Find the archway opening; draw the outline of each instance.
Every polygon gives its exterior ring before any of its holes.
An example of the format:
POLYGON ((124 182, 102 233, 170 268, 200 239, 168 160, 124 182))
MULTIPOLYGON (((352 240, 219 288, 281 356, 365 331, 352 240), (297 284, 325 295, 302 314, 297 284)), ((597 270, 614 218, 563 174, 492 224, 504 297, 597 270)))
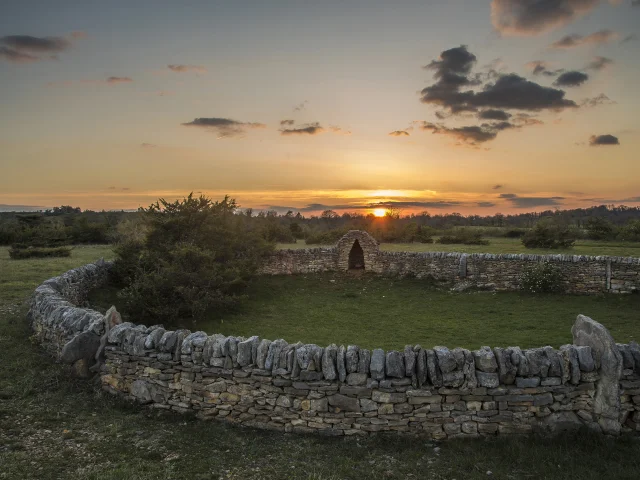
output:
POLYGON ((364 252, 357 239, 353 245, 349 254, 349 270, 365 270, 364 252))

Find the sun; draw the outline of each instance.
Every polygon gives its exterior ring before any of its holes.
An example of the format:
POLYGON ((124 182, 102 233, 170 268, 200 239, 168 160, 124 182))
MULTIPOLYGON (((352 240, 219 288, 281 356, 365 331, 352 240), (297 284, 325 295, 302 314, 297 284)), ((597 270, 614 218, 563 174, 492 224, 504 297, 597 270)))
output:
POLYGON ((377 217, 384 217, 386 214, 386 210, 382 208, 376 208, 373 213, 377 217))

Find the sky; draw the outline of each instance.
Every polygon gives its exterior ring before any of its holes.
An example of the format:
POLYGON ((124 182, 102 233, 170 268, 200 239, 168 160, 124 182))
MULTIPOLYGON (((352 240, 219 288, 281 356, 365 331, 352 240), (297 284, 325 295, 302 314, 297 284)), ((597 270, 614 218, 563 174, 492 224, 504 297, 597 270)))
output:
POLYGON ((390 206, 405 214, 421 212, 489 215, 613 204, 640 205, 640 90, 640 0, 450 0, 196 1, 20 1, 3 1, 0 36, 0 211, 67 204, 93 210, 132 209, 148 205, 160 197, 172 200, 196 192, 218 199, 229 193, 243 208, 293 210, 310 216, 327 209, 366 213, 390 206))

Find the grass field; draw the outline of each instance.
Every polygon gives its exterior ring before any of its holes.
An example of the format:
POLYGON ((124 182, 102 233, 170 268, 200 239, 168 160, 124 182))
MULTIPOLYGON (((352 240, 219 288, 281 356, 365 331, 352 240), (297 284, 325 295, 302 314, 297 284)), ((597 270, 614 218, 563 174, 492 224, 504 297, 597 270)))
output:
MULTIPOLYGON (((368 348, 401 349, 407 344, 459 346, 475 349, 483 345, 534 347, 548 345, 556 347, 572 341, 571 327, 579 313, 590 316, 606 325, 619 343, 640 339, 640 295, 614 296, 535 295, 515 292, 492 293, 488 292, 452 293, 425 285, 424 281, 407 279, 397 280, 367 275, 359 276, 328 273, 324 274, 266 277, 257 278, 248 291, 248 298, 239 311, 193 324, 189 321, 174 326, 215 333, 245 336, 257 335, 270 339, 283 338, 291 343, 298 341, 326 346, 331 343, 359 345, 368 348)), ((105 312, 113 303, 118 307, 117 288, 93 291, 89 302, 105 312)))
MULTIPOLYGON (((382 251, 443 252, 486 253, 512 253, 557 254, 590 255, 596 256, 600 255, 621 256, 640 257, 640 242, 601 241, 587 240, 578 240, 573 248, 564 250, 550 249, 526 249, 522 244, 520 239, 514 239, 499 237, 487 237, 490 245, 476 245, 440 244, 436 243, 430 244, 412 243, 408 244, 396 243, 384 243, 380 245, 382 251)), ((278 248, 291 248, 296 249, 317 247, 322 245, 308 245, 302 239, 294 244, 278 244, 278 248)))
POLYGON ((96 390, 92 382, 73 380, 65 368, 57 364, 36 345, 29 341, 25 302, 35 286, 45 279, 73 267, 111 255, 106 247, 75 248, 70 258, 10 261, 5 248, 0 248, 0 479, 160 480, 249 479, 295 479, 322 480, 350 478, 415 479, 559 479, 564 480, 637 479, 640 468, 640 443, 634 438, 612 439, 585 433, 554 438, 489 438, 481 440, 454 440, 438 445, 423 440, 383 436, 369 439, 346 438, 342 439, 268 432, 193 420, 188 417, 165 416, 114 399, 96 390))

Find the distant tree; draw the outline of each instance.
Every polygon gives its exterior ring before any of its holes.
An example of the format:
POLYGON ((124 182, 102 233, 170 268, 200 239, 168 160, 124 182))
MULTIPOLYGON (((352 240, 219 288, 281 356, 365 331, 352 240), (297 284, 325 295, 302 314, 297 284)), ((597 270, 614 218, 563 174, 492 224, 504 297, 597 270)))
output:
POLYGON ((557 220, 549 219, 545 219, 539 221, 532 229, 526 232, 522 239, 523 245, 527 248, 543 248, 547 249, 568 248, 572 247, 575 243, 577 236, 575 229, 557 220))
POLYGON ((615 227, 612 223, 605 219, 601 217, 591 217, 586 220, 585 227, 587 231, 588 238, 596 240, 601 240, 610 239, 615 236, 615 227))

